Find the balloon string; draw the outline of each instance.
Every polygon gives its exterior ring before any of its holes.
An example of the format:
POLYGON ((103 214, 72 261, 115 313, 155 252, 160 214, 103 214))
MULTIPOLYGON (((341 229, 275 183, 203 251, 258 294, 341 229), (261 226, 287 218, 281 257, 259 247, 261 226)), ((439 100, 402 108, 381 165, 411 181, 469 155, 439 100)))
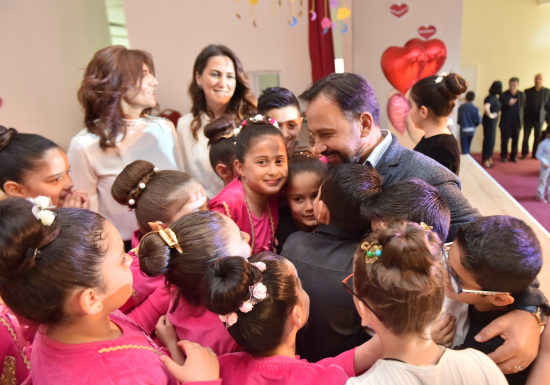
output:
POLYGON ((311 11, 314 11, 315 9, 315 0, 312 0, 312 7, 311 11))
POLYGON ((330 0, 325 0, 324 3, 324 17, 328 17, 328 1, 330 0))

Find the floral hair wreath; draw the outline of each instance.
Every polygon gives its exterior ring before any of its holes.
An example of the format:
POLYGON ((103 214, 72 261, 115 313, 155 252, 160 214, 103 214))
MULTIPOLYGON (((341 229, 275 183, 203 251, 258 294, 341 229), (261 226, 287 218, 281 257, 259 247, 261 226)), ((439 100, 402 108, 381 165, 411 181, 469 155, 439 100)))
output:
MULTIPOLYGON (((39 196, 35 198, 27 198, 27 200, 33 204, 31 210, 33 215, 43 226, 47 227, 52 225, 55 219, 56 215, 51 209, 56 207, 52 205, 50 197, 44 196, 39 196)), ((35 261, 39 252, 39 248, 37 247, 32 250, 32 259, 35 261)))
POLYGON ((445 77, 448 75, 446 72, 441 73, 439 76, 436 77, 435 82, 436 85, 440 83, 443 79, 445 77))
MULTIPOLYGON (((262 301, 268 297, 267 288, 261 281, 249 286, 249 297, 247 300, 243 301, 238 310, 242 313, 247 313, 253 310, 254 306, 262 301)), ((220 320, 226 324, 226 327, 230 327, 235 324, 238 320, 238 316, 236 311, 223 315, 219 315, 220 320)), ((263 262, 256 262, 250 264, 255 267, 263 273, 266 269, 266 264, 263 262)))

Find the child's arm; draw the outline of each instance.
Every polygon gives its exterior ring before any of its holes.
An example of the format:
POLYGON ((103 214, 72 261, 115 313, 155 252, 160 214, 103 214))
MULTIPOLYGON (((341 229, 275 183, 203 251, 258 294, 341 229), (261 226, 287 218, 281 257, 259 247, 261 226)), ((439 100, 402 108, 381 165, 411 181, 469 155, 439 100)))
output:
POLYGON ((368 341, 359 346, 355 351, 354 360, 354 368, 356 376, 361 374, 368 370, 377 360, 381 358, 382 354, 382 346, 379 337, 376 335, 368 341))
POLYGON ((544 158, 543 153, 546 149, 548 153, 550 153, 550 149, 547 149, 547 147, 550 147, 550 141, 543 141, 539 146, 536 153, 535 157, 540 161, 542 166, 546 168, 550 167, 549 160, 549 159, 544 158))
POLYGON ((432 324, 430 331, 432 340, 436 343, 448 347, 452 345, 453 341, 456 331, 456 319, 453 315, 449 314, 441 314, 436 321, 432 324))
POLYGON ((542 332, 540 347, 537 359, 529 374, 526 385, 550 385, 550 328, 545 327, 543 334, 542 332))
POLYGON ((177 336, 176 331, 174 327, 169 321, 165 314, 159 318, 155 328, 156 335, 167 349, 170 353, 173 360, 178 364, 183 365, 185 362, 185 358, 183 354, 177 345, 177 336))
POLYGON ((186 358, 185 363, 181 365, 175 362, 169 356, 160 356, 161 360, 168 370, 177 380, 184 383, 197 382, 203 382, 209 384, 221 384, 219 362, 217 357, 211 349, 190 341, 184 340, 176 344, 185 352, 186 358))

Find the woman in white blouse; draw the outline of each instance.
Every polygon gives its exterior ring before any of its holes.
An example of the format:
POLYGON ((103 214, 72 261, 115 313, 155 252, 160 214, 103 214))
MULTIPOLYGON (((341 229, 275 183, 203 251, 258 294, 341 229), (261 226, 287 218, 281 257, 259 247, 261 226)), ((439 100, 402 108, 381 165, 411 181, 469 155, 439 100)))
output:
POLYGON ((186 172, 201 183, 205 189, 208 197, 212 198, 218 194, 224 186, 222 181, 213 170, 209 161, 208 139, 204 136, 204 126, 214 119, 218 118, 227 113, 233 116, 237 127, 244 118, 254 114, 256 110, 256 99, 251 91, 249 83, 240 61, 236 55, 228 48, 222 45, 208 45, 198 54, 193 67, 193 78, 188 90, 193 104, 190 112, 181 117, 178 122, 177 129, 178 135, 183 146, 184 167, 186 172))
POLYGON ((138 228, 135 217, 128 209, 115 201, 111 195, 111 187, 115 178, 127 164, 139 159, 149 161, 160 169, 184 170, 181 151, 173 124, 165 119, 147 115, 157 104, 155 92, 158 82, 154 75, 154 64, 150 54, 140 50, 129 50, 122 46, 109 46, 97 52, 88 65, 78 93, 78 98, 84 109, 86 127, 72 139, 68 153, 74 183, 77 188, 86 192, 90 199, 90 208, 102 214, 115 225, 125 241, 131 240, 132 232, 138 228))

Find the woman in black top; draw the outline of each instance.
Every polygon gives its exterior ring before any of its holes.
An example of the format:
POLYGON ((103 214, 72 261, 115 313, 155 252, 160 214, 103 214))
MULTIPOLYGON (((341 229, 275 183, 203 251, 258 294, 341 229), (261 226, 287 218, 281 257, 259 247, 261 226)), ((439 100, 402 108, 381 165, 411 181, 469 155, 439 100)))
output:
POLYGON ((482 119, 483 131, 482 163, 484 167, 489 168, 493 166, 493 162, 492 159, 496 134, 496 129, 498 118, 498 114, 501 109, 501 105, 499 100, 499 96, 502 92, 502 83, 499 81, 494 81, 489 90, 489 95, 484 100, 484 114, 482 119))
POLYGON ((424 135, 413 149, 427 155, 458 175, 460 164, 460 154, 457 141, 448 128, 446 123, 455 105, 455 102, 459 95, 466 91, 468 86, 466 80, 459 75, 454 73, 437 76, 430 76, 419 81, 411 88, 410 99, 411 108, 409 113, 412 121, 416 127, 424 131, 424 135))

